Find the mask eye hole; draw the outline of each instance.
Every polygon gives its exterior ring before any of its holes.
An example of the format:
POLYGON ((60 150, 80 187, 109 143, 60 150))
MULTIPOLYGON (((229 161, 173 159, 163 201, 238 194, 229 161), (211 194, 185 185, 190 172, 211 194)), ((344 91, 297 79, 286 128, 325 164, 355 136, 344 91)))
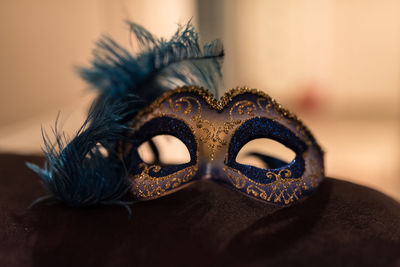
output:
POLYGON ((240 164, 248 165, 264 169, 273 169, 282 167, 286 165, 294 160, 296 156, 295 152, 288 148, 282 144, 274 140, 266 138, 257 138, 250 141, 243 145, 236 157, 236 162, 240 164))
POLYGON ((141 144, 138 148, 138 153, 143 162, 148 164, 167 165, 177 165, 182 164, 189 163, 191 159, 188 149, 184 143, 178 138, 174 136, 170 135, 156 135, 149 140, 141 144))

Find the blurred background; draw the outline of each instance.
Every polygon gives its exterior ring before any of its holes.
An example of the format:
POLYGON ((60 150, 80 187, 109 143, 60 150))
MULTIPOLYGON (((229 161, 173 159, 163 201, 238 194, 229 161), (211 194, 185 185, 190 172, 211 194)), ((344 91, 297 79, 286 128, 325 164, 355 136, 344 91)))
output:
POLYGON ((74 72, 73 66, 88 65, 94 43, 102 33, 107 33, 126 47, 131 47, 128 28, 123 21, 128 19, 143 25, 158 36, 169 37, 174 33, 178 24, 185 24, 190 18, 199 31, 203 42, 218 38, 223 40, 226 50, 226 57, 224 66, 225 88, 245 85, 263 90, 300 116, 326 151, 326 175, 373 187, 399 200, 400 194, 400 1, 394 0, 290 0, 284 1, 262 0, 92 0, 81 1, 24 0, 1 0, 0 8, 0 151, 12 153, 39 153, 42 142, 40 127, 47 129, 52 126, 59 110, 64 130, 72 136, 85 118, 85 113, 94 95, 74 72))

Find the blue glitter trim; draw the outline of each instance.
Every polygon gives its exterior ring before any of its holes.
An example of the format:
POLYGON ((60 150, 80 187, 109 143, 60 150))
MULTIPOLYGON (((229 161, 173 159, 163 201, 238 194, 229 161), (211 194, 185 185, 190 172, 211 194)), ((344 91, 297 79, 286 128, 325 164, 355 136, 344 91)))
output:
POLYGON ((186 146, 189 152, 191 158, 189 162, 184 164, 168 165, 161 165, 161 170, 157 172, 150 170, 149 175, 156 177, 162 177, 173 173, 195 164, 197 161, 197 144, 193 134, 189 127, 183 122, 177 119, 165 116, 162 117, 154 118, 142 126, 130 139, 132 147, 125 162, 129 163, 130 168, 129 169, 131 174, 139 174, 143 169, 137 167, 143 162, 138 153, 138 147, 143 143, 158 135, 168 134, 180 139, 186 146))
POLYGON ((300 178, 304 172, 305 168, 304 160, 302 154, 307 148, 306 144, 299 139, 293 132, 276 122, 267 118, 254 118, 247 121, 237 129, 231 140, 228 151, 228 157, 226 160, 226 165, 232 168, 239 170, 249 178, 259 183, 270 183, 274 181, 274 179, 270 179, 266 177, 266 171, 278 174, 281 169, 289 169, 292 173, 292 178, 300 178), (273 169, 263 169, 248 165, 241 164, 236 161, 236 157, 241 148, 248 142, 258 138, 269 138, 279 142, 291 149, 296 153, 295 159, 287 165, 273 169))

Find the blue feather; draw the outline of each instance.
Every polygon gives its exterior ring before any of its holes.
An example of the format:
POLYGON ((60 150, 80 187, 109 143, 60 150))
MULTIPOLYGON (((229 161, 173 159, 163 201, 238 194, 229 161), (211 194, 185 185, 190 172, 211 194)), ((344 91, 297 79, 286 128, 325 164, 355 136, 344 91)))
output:
POLYGON ((119 204, 127 206, 121 199, 131 186, 127 175, 132 170, 126 170, 125 164, 118 154, 117 149, 119 142, 124 139, 129 129, 127 125, 141 109, 147 106, 163 93, 178 86, 189 85, 201 86, 210 89, 216 96, 222 79, 221 67, 224 54, 222 44, 218 41, 211 42, 201 47, 198 40, 198 35, 190 23, 180 27, 170 40, 158 39, 142 27, 129 21, 130 29, 142 48, 142 52, 134 56, 109 37, 104 36, 97 42, 90 68, 79 68, 78 72, 83 78, 99 91, 99 95, 89 112, 87 119, 72 140, 68 140, 56 125, 53 131, 56 140, 53 144, 47 134, 43 132, 44 146, 43 150, 46 157, 46 165, 42 168, 27 162, 28 167, 40 175, 43 183, 52 197, 71 206, 85 206, 97 204, 119 204))
POLYGON ((120 111, 124 109, 123 104, 102 102, 92 106, 89 112, 88 117, 73 139, 70 142, 65 135, 59 131, 57 120, 53 132, 55 136, 55 142, 51 142, 51 138, 43 131, 44 146, 43 150, 46 157, 46 162, 43 169, 31 163, 27 163, 28 167, 40 175, 43 183, 53 197, 70 206, 85 206, 99 203, 106 204, 115 203, 115 200, 120 199, 129 189, 130 184, 127 175, 128 175, 123 162, 116 152, 115 145, 117 142, 124 139, 124 132, 128 129, 125 125, 120 123, 120 111))
POLYGON ((128 21, 131 30, 144 50, 135 57, 108 36, 104 36, 97 43, 91 68, 78 68, 80 75, 101 93, 113 98, 119 98, 132 93, 144 99, 147 103, 153 100, 167 90, 175 88, 177 84, 182 85, 195 85, 207 88, 217 95, 222 77, 221 67, 224 54, 223 47, 220 41, 215 41, 204 45, 202 49, 199 43, 198 34, 190 23, 180 27, 170 40, 158 39, 142 27, 128 21), (175 83, 163 82, 166 76, 168 80, 175 79, 175 83), (170 67, 174 71, 167 71, 170 67), (150 83, 152 90, 148 90, 150 83), (181 68, 182 64, 186 67, 181 68))

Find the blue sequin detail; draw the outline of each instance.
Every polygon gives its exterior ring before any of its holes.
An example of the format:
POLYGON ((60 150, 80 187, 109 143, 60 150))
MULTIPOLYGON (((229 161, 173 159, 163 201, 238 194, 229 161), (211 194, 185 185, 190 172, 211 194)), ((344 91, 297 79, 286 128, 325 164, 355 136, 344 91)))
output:
POLYGON ((158 135, 168 134, 180 139, 186 146, 189 152, 191 158, 189 162, 184 164, 168 165, 161 165, 161 170, 157 172, 150 170, 149 175, 155 177, 162 177, 173 173, 195 164, 197 161, 197 144, 193 134, 189 127, 183 122, 181 120, 166 116, 155 118, 144 124, 130 139, 133 146, 128 155, 128 159, 124 162, 129 162, 131 174, 139 174, 144 169, 138 168, 139 164, 143 162, 138 153, 138 147, 143 143, 158 135))
POLYGON ((295 134, 285 127, 270 119, 266 118, 254 118, 247 121, 237 129, 233 136, 229 145, 228 154, 226 161, 227 166, 238 170, 248 177, 256 182, 266 184, 275 181, 266 177, 266 172, 272 172, 278 174, 281 169, 289 169, 292 173, 292 178, 297 178, 301 177, 305 169, 305 163, 302 154, 307 148, 306 144, 299 139, 295 134), (273 169, 263 169, 248 165, 241 164, 236 161, 236 157, 241 148, 248 142, 258 138, 269 138, 279 142, 291 149, 296 153, 295 159, 287 165, 273 169))

